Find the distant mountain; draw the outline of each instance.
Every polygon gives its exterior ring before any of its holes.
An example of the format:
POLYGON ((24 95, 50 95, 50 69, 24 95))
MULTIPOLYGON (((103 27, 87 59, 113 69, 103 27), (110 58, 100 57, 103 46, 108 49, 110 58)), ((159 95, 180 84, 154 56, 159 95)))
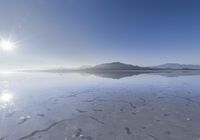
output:
POLYGON ((26 71, 30 71, 47 72, 58 72, 62 73, 67 72, 84 72, 88 73, 107 72, 130 72, 132 71, 137 72, 135 71, 141 72, 141 71, 146 73, 150 71, 152 72, 156 72, 172 70, 200 70, 200 65, 189 65, 173 63, 167 63, 162 65, 151 67, 143 67, 135 65, 127 64, 119 62, 110 62, 112 63, 107 63, 101 64, 94 66, 84 66, 77 68, 58 68, 42 70, 24 70, 26 71))
POLYGON ((87 68, 90 70, 139 70, 150 69, 152 68, 147 68, 138 66, 136 65, 126 64, 119 62, 114 62, 110 63, 106 63, 94 66, 95 67, 87 68))
POLYGON ((190 70, 200 69, 200 65, 188 65, 184 64, 172 63, 165 63, 167 64, 163 64, 158 66, 153 67, 153 68, 168 69, 192 69, 190 70))

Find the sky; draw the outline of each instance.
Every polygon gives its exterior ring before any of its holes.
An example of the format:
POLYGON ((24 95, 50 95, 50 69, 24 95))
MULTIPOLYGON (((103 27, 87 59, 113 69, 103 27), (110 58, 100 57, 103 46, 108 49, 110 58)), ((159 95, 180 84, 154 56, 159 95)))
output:
POLYGON ((0 49, 0 69, 11 69, 47 67, 74 67, 84 65, 94 65, 107 62, 119 61, 121 62, 144 66, 150 66, 168 63, 200 64, 200 1, 196 0, 0 0, 0 36, 1 40, 8 40, 16 46, 11 51, 0 49))

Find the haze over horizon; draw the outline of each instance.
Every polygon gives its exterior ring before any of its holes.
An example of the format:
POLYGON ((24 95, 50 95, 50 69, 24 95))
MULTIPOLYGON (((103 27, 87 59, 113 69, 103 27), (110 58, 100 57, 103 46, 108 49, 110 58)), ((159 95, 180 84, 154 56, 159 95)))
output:
POLYGON ((200 65, 200 17, 200 1, 194 0, 168 0, 164 1, 156 0, 101 0, 35 0, 1 0, 0 9, 0 15, 1 19, 0 24, 0 70, 45 67, 75 67, 83 65, 94 65, 103 63, 120 61, 120 62, 143 66, 154 66, 166 63, 196 64, 200 65))

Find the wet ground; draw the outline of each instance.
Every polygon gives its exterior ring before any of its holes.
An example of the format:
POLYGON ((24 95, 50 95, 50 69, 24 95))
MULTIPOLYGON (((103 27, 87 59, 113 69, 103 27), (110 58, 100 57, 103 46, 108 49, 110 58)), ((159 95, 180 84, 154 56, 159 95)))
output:
POLYGON ((128 77, 122 77, 115 79, 109 78, 113 76, 105 76, 98 77, 97 75, 77 74, 25 73, 2 73, 0 76, 0 140, 200 140, 200 75, 182 75, 178 77, 174 76, 167 77, 165 73, 161 75, 153 74, 141 74, 128 77))

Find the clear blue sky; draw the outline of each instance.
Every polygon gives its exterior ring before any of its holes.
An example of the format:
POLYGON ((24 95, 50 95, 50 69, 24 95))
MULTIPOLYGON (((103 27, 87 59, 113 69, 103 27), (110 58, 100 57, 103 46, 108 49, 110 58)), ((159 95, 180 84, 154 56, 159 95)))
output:
POLYGON ((200 64, 200 0, 0 0, 0 36, 4 38, 11 38, 15 41, 19 41, 14 51, 10 52, 5 52, 0 50, 0 68, 17 68, 29 66, 68 66, 91 65, 97 64, 105 62, 118 61, 140 65, 149 66, 168 62, 172 62, 196 64, 200 64))

